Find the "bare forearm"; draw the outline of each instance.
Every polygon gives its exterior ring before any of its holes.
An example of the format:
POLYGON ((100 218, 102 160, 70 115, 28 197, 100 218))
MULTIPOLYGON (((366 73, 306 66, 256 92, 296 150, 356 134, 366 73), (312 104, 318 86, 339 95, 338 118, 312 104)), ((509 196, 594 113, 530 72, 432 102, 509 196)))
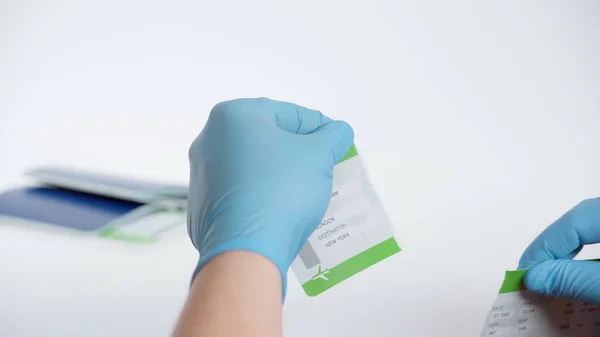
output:
POLYGON ((190 294, 173 336, 180 337, 277 337, 282 336, 281 317, 281 276, 276 266, 270 261, 264 257, 250 252, 238 251, 221 254, 206 264, 195 278, 190 294))

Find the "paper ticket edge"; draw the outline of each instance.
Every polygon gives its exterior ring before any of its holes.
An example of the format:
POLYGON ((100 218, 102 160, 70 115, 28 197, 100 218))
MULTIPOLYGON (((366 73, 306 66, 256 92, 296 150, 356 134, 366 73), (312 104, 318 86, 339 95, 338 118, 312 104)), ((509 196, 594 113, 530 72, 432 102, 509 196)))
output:
POLYGON ((402 251, 395 238, 393 236, 385 240, 340 263, 335 266, 325 270, 322 270, 310 280, 303 284, 302 287, 307 295, 312 297, 318 295, 360 272, 376 264, 393 255, 402 251))

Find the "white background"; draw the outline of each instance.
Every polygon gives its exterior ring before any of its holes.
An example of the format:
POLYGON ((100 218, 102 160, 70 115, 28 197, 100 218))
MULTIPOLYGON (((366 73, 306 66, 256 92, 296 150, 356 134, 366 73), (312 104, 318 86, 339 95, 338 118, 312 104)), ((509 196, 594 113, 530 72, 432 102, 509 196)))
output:
MULTIPOLYGON (((403 252, 314 299, 304 295, 292 274, 284 312, 285 336, 477 336, 506 270, 514 268, 523 249, 548 224, 582 199, 600 195, 600 41, 600 4, 596 1, 324 1, 320 0, 290 1, 32 1, 0 0, 0 188, 23 184, 22 171, 35 165, 58 164, 186 184, 188 176, 187 150, 215 102, 237 97, 263 96, 300 103, 351 123, 376 187, 391 216, 403 252)), ((0 335, 11 337, 52 336, 168 336, 184 299, 196 256, 183 227, 155 246, 145 247, 32 230, 4 223, 0 228, 0 335)), ((599 256, 589 249, 586 256, 599 256)))

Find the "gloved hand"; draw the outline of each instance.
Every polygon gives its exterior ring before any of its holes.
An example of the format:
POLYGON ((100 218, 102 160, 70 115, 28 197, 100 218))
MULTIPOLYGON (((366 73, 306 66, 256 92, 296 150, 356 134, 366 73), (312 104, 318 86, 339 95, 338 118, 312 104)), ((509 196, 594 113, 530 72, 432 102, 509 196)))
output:
POLYGON ((320 113, 294 104, 260 98, 256 99, 239 99, 217 104, 212 110, 204 128, 189 148, 190 170, 190 187, 188 201, 188 232, 193 243, 200 253, 200 259, 195 274, 210 260, 218 254, 229 251, 244 250, 255 252, 271 260, 281 272, 284 295, 287 270, 306 240, 323 218, 328 207, 332 190, 332 171, 337 162, 342 159, 352 145, 354 136, 352 128, 345 122, 332 120, 320 113))
POLYGON ((521 258, 519 268, 531 268, 525 275, 524 282, 526 287, 530 290, 552 296, 570 298, 576 300, 585 300, 593 303, 600 304, 600 262, 582 261, 572 260, 586 244, 600 243, 600 198, 584 201, 564 215, 536 238, 526 250, 521 258))

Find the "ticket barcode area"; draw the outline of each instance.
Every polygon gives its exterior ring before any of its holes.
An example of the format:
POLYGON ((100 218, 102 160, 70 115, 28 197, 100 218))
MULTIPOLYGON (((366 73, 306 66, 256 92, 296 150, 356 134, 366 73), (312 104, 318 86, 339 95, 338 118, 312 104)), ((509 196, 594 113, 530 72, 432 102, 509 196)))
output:
POLYGON ((321 262, 316 252, 310 243, 310 241, 307 241, 300 251, 298 256, 307 270, 319 265, 321 262))

